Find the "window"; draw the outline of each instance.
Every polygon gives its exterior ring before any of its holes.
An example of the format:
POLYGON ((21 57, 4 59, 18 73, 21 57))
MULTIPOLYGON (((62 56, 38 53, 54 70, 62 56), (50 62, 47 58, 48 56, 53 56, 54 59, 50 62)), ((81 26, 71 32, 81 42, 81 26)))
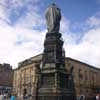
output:
POLYGON ((85 70, 85 80, 88 80, 87 70, 86 72, 85 70))
POLYGON ((83 79, 82 70, 80 68, 78 74, 79 75, 79 79, 83 79))

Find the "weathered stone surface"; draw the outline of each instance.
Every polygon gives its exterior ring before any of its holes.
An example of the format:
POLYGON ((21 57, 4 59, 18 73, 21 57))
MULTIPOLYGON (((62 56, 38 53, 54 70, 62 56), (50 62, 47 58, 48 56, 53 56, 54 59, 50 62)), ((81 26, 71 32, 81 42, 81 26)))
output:
POLYGON ((46 20, 48 32, 54 33, 55 32, 59 32, 60 25, 61 15, 60 9, 54 4, 51 5, 47 8, 45 16, 46 16, 46 20))
POLYGON ((0 93, 10 93, 13 85, 13 71, 11 66, 9 65, 11 64, 0 64, 0 93))
POLYGON ((74 88, 73 81, 72 73, 68 74, 65 68, 65 56, 63 48, 63 40, 61 38, 61 33, 59 33, 59 29, 61 16, 59 8, 55 7, 57 6, 53 4, 48 9, 47 7, 46 17, 48 29, 48 33, 46 34, 46 38, 44 42, 44 51, 42 61, 42 65, 40 74, 40 78, 38 88, 38 100, 74 100, 75 98, 74 88), (72 78, 69 78, 70 77, 72 78))

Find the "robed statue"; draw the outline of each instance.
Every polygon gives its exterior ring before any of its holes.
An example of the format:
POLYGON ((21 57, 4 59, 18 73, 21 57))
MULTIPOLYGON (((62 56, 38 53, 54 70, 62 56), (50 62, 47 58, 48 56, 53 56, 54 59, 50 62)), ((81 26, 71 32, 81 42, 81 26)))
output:
POLYGON ((51 33, 59 32, 60 25, 61 15, 60 9, 56 6, 57 5, 53 3, 53 4, 48 7, 46 11, 45 18, 46 16, 46 21, 48 32, 51 33))

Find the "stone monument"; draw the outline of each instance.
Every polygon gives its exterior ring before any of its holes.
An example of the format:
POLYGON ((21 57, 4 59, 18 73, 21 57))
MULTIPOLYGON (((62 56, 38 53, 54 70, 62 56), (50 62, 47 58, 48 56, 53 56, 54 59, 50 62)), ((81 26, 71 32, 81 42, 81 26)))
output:
POLYGON ((61 37, 62 36, 60 32, 59 34, 60 23, 61 17, 61 12, 59 8, 54 4, 52 4, 47 8, 46 13, 46 20, 48 32, 47 32, 45 41, 44 42, 44 51, 42 59, 42 65, 40 73, 40 76, 38 84, 37 100, 75 100, 74 89, 73 81, 72 77, 72 73, 70 74, 68 74, 65 68, 65 53, 63 47, 63 43, 64 43, 61 37))
POLYGON ((47 8, 45 16, 46 16, 46 21, 47 25, 48 33, 58 33, 59 31, 60 26, 61 14, 60 10, 54 3, 47 8))

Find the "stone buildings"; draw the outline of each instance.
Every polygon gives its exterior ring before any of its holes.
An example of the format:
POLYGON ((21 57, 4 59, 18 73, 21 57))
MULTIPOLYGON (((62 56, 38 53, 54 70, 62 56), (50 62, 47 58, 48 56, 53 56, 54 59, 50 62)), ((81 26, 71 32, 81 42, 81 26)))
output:
POLYGON ((71 58, 66 58, 65 63, 66 61, 66 67, 69 72, 69 70, 72 66, 74 68, 73 73, 75 88, 77 96, 84 94, 84 95, 88 97, 93 96, 93 94, 98 93, 100 93, 100 77, 99 79, 100 75, 100 69, 95 67, 79 61, 71 58))
POLYGON ((32 95, 34 91, 35 93, 36 89, 35 91, 37 82, 38 76, 38 74, 37 74, 39 70, 40 65, 41 55, 38 56, 34 57, 33 57, 24 61, 20 63, 19 64, 18 68, 14 70, 13 81, 13 92, 14 92, 18 95, 16 96, 26 95, 24 94, 32 95))
POLYGON ((12 67, 8 64, 0 64, 0 94, 3 93, 10 93, 12 88, 13 76, 13 72, 12 67))
MULTIPOLYGON (((87 97, 92 96, 93 96, 93 94, 100 92, 100 78, 99 80, 100 74, 100 69, 95 67, 79 61, 71 58, 66 57, 68 58, 65 58, 65 60, 66 68, 67 72, 71 72, 70 71, 73 67, 73 74, 75 86, 76 95, 79 96, 83 94, 87 96, 87 97)), ((41 54, 39 55, 38 55, 34 57, 32 57, 22 62, 20 62, 18 68, 14 70, 13 87, 13 92, 14 92, 19 96, 26 94, 29 95, 33 95, 34 92, 37 93, 36 91, 37 87, 39 69, 41 69, 38 67, 41 67, 41 62, 40 64, 42 56, 41 54)))

